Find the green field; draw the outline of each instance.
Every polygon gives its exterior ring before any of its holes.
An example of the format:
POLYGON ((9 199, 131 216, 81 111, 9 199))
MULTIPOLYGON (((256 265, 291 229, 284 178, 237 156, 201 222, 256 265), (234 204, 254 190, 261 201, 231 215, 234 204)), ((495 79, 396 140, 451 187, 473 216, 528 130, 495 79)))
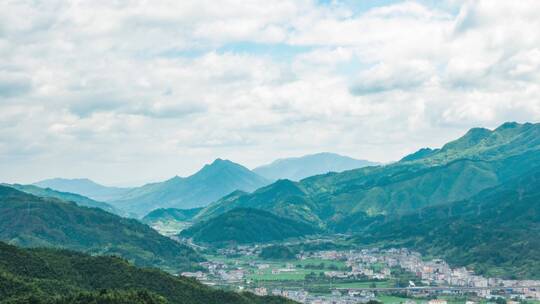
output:
POLYGON ((385 288, 393 286, 391 281, 370 282, 364 282, 366 281, 363 282, 355 282, 337 283, 333 283, 332 286, 336 288, 368 288, 372 286, 372 284, 375 284, 375 287, 380 288, 385 288))
POLYGON ((344 261, 329 260, 314 258, 308 258, 310 259, 300 260, 293 260, 288 262, 295 264, 293 265, 300 265, 304 266, 310 264, 315 265, 319 265, 324 262, 325 267, 328 267, 332 265, 339 268, 346 267, 346 265, 344 261))
MULTIPOLYGON (((313 272, 318 275, 330 270, 327 268, 331 266, 339 269, 347 266, 344 261, 340 261, 319 259, 315 258, 302 260, 285 260, 281 261, 263 260, 258 260, 253 258, 249 261, 254 261, 256 260, 261 263, 270 265, 269 269, 259 270, 254 268, 250 269, 253 273, 247 276, 250 279, 260 281, 301 281, 305 279, 305 276, 313 272), (296 268, 292 272, 285 272, 277 274, 272 274, 272 270, 284 268, 286 264, 292 264, 296 268), (317 267, 306 269, 304 268, 307 265, 312 265, 317 267), (324 263, 324 270, 318 266, 324 263), (297 268, 299 265, 303 268, 297 268), (261 272, 263 273, 256 273, 261 272)), ((213 256, 212 259, 217 260, 213 256)))
MULTIPOLYGON (((406 298, 388 295, 380 295, 376 297, 378 298, 377 299, 385 304, 397 304, 404 303, 407 301, 413 301, 417 303, 418 304, 427 304, 428 300, 424 299, 406 298)), ((451 296, 442 296, 437 298, 441 299, 445 299, 450 304, 463 304, 467 301, 463 298, 458 298, 451 296)), ((487 303, 482 301, 481 301, 480 303, 487 303)))
POLYGON ((407 301, 414 301, 419 304, 419 303, 423 303, 427 301, 423 301, 416 299, 412 299, 399 297, 386 295, 381 295, 377 297, 377 299, 385 304, 397 304, 404 303, 407 301))
POLYGON ((261 281, 274 281, 285 280, 283 281, 292 280, 304 280, 306 275, 312 272, 314 272, 317 274, 321 273, 322 271, 307 269, 296 269, 292 272, 287 272, 276 274, 272 274, 272 268, 263 270, 261 274, 255 273, 248 275, 249 279, 261 281))
POLYGON ((157 231, 161 234, 167 236, 172 236, 176 235, 181 231, 190 227, 192 223, 188 222, 185 222, 170 220, 168 221, 159 221, 151 224, 152 228, 157 231))

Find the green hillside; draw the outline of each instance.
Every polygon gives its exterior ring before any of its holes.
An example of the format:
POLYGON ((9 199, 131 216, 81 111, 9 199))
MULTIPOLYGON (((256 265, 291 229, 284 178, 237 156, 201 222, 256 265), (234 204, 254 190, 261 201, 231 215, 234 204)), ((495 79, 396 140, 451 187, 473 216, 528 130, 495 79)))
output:
POLYGON ((540 147, 540 124, 535 124, 529 123, 521 124, 514 122, 508 122, 503 124, 494 130, 482 128, 473 128, 462 137, 445 145, 440 149, 435 150, 421 157, 419 157, 414 161, 430 165, 446 163, 453 160, 466 158, 471 159, 493 160, 520 154, 531 151, 538 151, 540 147))
POLYGON ((67 303, 96 303, 119 304, 135 303, 208 304, 233 304, 293 303, 290 301, 276 297, 259 297, 246 293, 241 294, 212 289, 192 279, 174 276, 155 269, 143 269, 133 266, 123 259, 103 256, 95 257, 73 251, 49 249, 22 249, 0 242, 0 303, 37 303, 41 304, 50 303, 60 304, 67 303))
POLYGON ((28 193, 36 196, 48 198, 56 198, 61 200, 73 202, 80 206, 96 208, 99 208, 109 212, 118 214, 120 212, 107 203, 96 201, 87 197, 78 194, 66 192, 57 191, 50 188, 41 188, 37 186, 32 185, 10 184, 2 184, 5 186, 14 188, 20 191, 28 193))
POLYGON ((422 208, 467 199, 485 189, 496 186, 506 181, 524 174, 530 167, 530 163, 540 163, 540 124, 523 124, 507 123, 492 131, 485 129, 473 129, 461 138, 446 145, 440 149, 422 152, 391 165, 364 168, 337 173, 332 173, 307 178, 297 183, 288 181, 279 181, 249 194, 238 194, 226 197, 210 205, 197 216, 197 221, 210 218, 237 207, 254 208, 265 210, 279 215, 329 228, 340 223, 353 214, 372 216, 402 215, 422 208))
POLYGON ((192 238, 198 242, 218 244, 219 243, 232 243, 236 244, 257 243, 283 240, 292 237, 300 237, 320 232, 320 230, 310 225, 274 215, 275 214, 256 209, 241 208, 234 209, 210 220, 201 222, 181 232, 181 236, 192 238))
POLYGON ((196 263, 202 258, 191 249, 159 234, 151 228, 132 219, 125 219, 96 208, 81 207, 73 203, 51 198, 42 198, 19 191, 9 187, 0 186, 0 239, 9 243, 27 247, 43 246, 48 247, 59 247, 88 252, 94 254, 112 254, 122 256, 138 265, 147 266, 157 266, 176 271, 196 267, 196 263))
POLYGON ((158 221, 189 221, 199 213, 203 208, 184 209, 168 208, 160 208, 152 211, 143 217, 142 221, 146 223, 150 223, 158 221))
POLYGON ((213 203, 198 214, 195 218, 196 221, 206 220, 236 208, 254 208, 269 211, 277 215, 287 217, 299 221, 310 223, 317 225, 322 225, 321 221, 317 215, 318 207, 310 198, 300 183, 287 180, 280 180, 270 185, 259 189, 250 194, 239 191, 234 192, 213 203))
POLYGON ((200 171, 186 178, 176 177, 163 182, 150 184, 137 188, 131 190, 120 199, 110 202, 114 206, 119 209, 129 212, 133 212, 142 217, 152 210, 160 208, 172 208, 187 209, 205 206, 214 201, 235 190, 252 191, 269 183, 267 180, 254 173, 248 169, 240 165, 227 160, 216 159, 212 164, 204 166, 200 171))
POLYGON ((497 276, 540 279, 540 238, 536 237, 540 234, 540 167, 523 176, 482 192, 470 199, 445 205, 421 209, 412 214, 396 218, 366 218, 358 219, 357 223, 363 222, 354 240, 361 244, 381 244, 389 246, 416 248, 427 254, 442 257, 454 265, 471 267, 478 273, 497 276))

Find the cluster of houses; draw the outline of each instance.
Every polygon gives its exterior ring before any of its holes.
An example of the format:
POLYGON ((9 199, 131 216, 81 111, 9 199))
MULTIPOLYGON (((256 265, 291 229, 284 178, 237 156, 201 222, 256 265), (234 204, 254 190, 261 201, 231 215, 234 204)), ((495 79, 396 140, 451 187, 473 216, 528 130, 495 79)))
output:
MULTIPOLYGON (((393 279, 393 269, 400 268, 409 272, 414 279, 409 280, 408 286, 403 286, 408 294, 413 297, 437 296, 442 295, 472 294, 487 299, 491 299, 502 296, 508 299, 540 299, 540 281, 528 280, 508 280, 482 277, 465 268, 452 268, 444 261, 439 259, 429 260, 424 260, 420 254, 406 249, 390 249, 386 250, 372 249, 338 251, 334 250, 302 253, 297 256, 298 259, 316 259, 343 261, 348 269, 339 269, 323 272, 326 277, 341 279, 361 278, 375 281, 393 279)), ((192 277, 206 284, 213 285, 217 281, 242 288, 251 284, 248 275, 253 274, 267 274, 270 268, 272 275, 297 271, 292 263, 288 263, 278 268, 272 267, 269 263, 253 260, 247 265, 226 263, 219 261, 211 261, 200 263, 208 271, 202 272, 183 272, 183 276, 192 277)), ((259 295, 277 295, 289 298, 301 303, 338 303, 342 304, 366 302, 375 298, 375 291, 368 288, 333 290, 332 294, 322 295, 312 295, 306 290, 284 290, 277 288, 269 289, 259 285, 249 290, 259 295)), ((233 249, 226 249, 220 254, 235 255, 256 255, 260 248, 247 246, 233 249)), ((432 300, 428 304, 446 304, 444 300, 432 300)))
MULTIPOLYGON (((424 286, 441 286, 456 287, 455 291, 475 292, 479 297, 491 298, 499 295, 492 295, 493 290, 502 290, 513 298, 532 299, 540 299, 540 281, 530 280, 506 280, 495 278, 487 278, 475 274, 471 271, 463 267, 459 268, 452 268, 444 261, 440 259, 425 261, 419 253, 404 249, 396 249, 380 250, 375 248, 356 251, 325 251, 303 254, 299 258, 310 258, 315 257, 323 259, 346 261, 347 265, 351 267, 351 272, 332 272, 327 275, 339 277, 346 277, 364 275, 371 279, 383 279, 390 278, 391 274, 390 268, 399 267, 412 273, 419 279, 424 286), (373 265, 381 266, 379 272, 375 272, 373 265)), ((418 287, 411 280, 409 287, 413 288, 418 287)))
POLYGON ((314 295, 304 290, 283 290, 275 288, 270 290, 265 287, 257 287, 251 291, 257 295, 263 296, 270 295, 285 297, 300 303, 321 304, 342 304, 365 303, 376 298, 373 293, 359 292, 354 292, 343 294, 341 292, 335 291, 328 295, 314 295))
POLYGON ((213 285, 213 279, 217 279, 231 283, 239 283, 243 282, 246 274, 245 270, 241 268, 231 267, 225 263, 213 261, 211 262, 204 262, 199 264, 208 270, 205 272, 200 271, 194 272, 182 272, 181 276, 195 278, 203 283, 209 285, 213 285))

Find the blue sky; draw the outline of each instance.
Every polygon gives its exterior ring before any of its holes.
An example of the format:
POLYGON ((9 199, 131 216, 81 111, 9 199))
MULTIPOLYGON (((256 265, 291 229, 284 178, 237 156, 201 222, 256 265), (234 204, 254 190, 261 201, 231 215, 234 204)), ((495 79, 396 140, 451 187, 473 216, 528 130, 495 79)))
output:
POLYGON ((437 147, 477 126, 493 128, 505 121, 535 122, 540 119, 540 32, 532 30, 540 27, 540 3, 534 0, 516 1, 319 1, 311 0, 247 1, 223 0, 219 6, 209 0, 175 2, 131 0, 113 4, 107 1, 77 2, 49 0, 1 2, 0 10, 0 181, 25 183, 51 177, 88 177, 107 184, 136 184, 190 174, 217 157, 227 158, 252 168, 279 158, 328 151, 380 162, 393 161, 422 147, 437 147))

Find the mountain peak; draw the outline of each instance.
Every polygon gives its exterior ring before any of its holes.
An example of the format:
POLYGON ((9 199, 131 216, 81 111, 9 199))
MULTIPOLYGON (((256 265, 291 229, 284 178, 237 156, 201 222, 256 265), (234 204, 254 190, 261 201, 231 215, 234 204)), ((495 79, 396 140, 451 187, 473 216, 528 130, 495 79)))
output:
POLYGON ((470 148, 478 144, 483 140, 491 135, 494 132, 485 128, 472 128, 464 135, 456 140, 448 143, 442 147, 441 151, 456 150, 462 150, 470 148))
POLYGON ((417 151, 402 158, 400 161, 413 161, 421 159, 428 157, 433 154, 439 151, 439 149, 423 148, 421 148, 421 149, 417 151))
POLYGON ((248 170, 250 170, 241 165, 226 159, 216 158, 212 163, 204 165, 204 167, 196 173, 195 174, 195 175, 199 175, 200 173, 217 172, 217 170, 222 170, 228 168, 234 169, 239 170, 237 169, 244 170, 242 169, 248 170))
POLYGON ((229 160, 220 158, 216 158, 210 165, 214 166, 217 165, 222 165, 233 164, 237 164, 229 160))
POLYGON ((495 131, 499 131, 507 129, 511 129, 516 128, 522 126, 520 123, 514 122, 506 122, 504 123, 495 129, 495 131))

